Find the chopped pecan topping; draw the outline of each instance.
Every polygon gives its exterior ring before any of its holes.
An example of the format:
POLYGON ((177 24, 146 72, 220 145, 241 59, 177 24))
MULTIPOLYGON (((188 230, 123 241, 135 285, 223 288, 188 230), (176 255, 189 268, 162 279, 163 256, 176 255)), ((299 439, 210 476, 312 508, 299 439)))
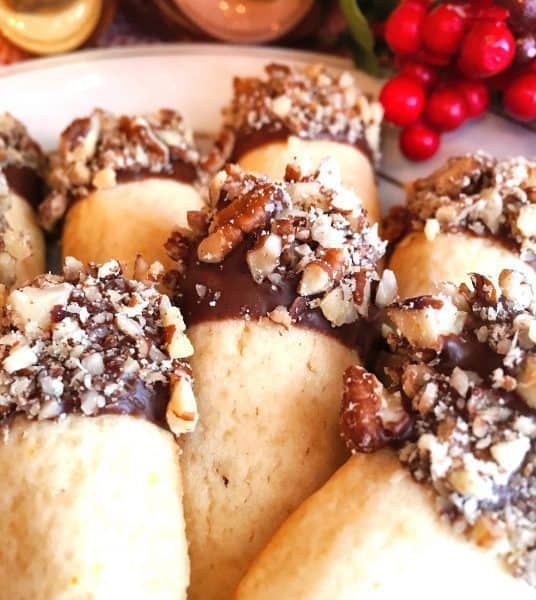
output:
POLYGON ((393 441, 401 460, 416 480, 434 488, 438 496, 438 508, 476 542, 493 548, 502 556, 513 573, 536 585, 535 557, 536 547, 536 332, 536 294, 522 274, 511 270, 505 270, 499 275, 498 286, 482 275, 472 275, 472 286, 445 286, 440 297, 421 297, 386 307, 382 330, 385 345, 377 371, 386 388, 354 369, 347 378, 343 414, 343 432, 350 448, 365 452, 393 441), (390 433, 379 418, 380 398, 398 397, 412 425, 399 433, 390 433))
POLYGON ((36 251, 27 232, 14 230, 7 217, 8 212, 12 206, 13 199, 9 192, 13 192, 22 197, 34 207, 42 200, 44 173, 47 165, 47 161, 39 146, 29 135, 24 125, 8 113, 0 113, 0 283, 9 287, 15 283, 17 276, 17 267, 20 262, 36 251))
MULTIPOLYGON (((212 184, 207 233, 200 227, 193 239, 187 240, 176 235, 168 242, 169 254, 180 261, 185 246, 194 247, 199 263, 222 265, 227 259, 234 260, 240 248, 252 279, 260 285, 269 280, 273 294, 290 282, 289 307, 297 299, 303 299, 299 312, 318 309, 334 327, 354 322, 361 316, 367 316, 369 307, 373 303, 372 284, 380 280, 376 267, 386 246, 378 237, 377 227, 368 225, 365 212, 354 195, 353 202, 344 202, 344 210, 339 209, 339 197, 351 195, 340 183, 340 178, 335 162, 327 160, 314 172, 304 173, 297 164, 287 168, 286 181, 275 181, 245 173, 235 166, 227 166, 225 171, 216 175, 212 184), (361 286, 366 287, 367 293, 357 289, 361 286)), ((222 290, 205 291, 202 300, 206 298, 215 303, 222 297, 222 290), (220 292, 217 298, 211 298, 215 292, 220 292)), ((382 287, 382 299, 387 292, 396 294, 396 283, 385 281, 382 287)))
POLYGON ((8 165, 15 165, 21 167, 27 167, 41 174, 46 167, 46 158, 38 144, 29 135, 24 125, 8 113, 0 113, 0 165, 2 168, 8 165))
POLYGON ((224 112, 225 124, 222 134, 222 139, 216 151, 222 165, 238 147, 236 142, 258 132, 289 134, 308 139, 325 137, 351 144, 363 143, 373 156, 378 160, 380 129, 383 113, 380 104, 369 99, 358 89, 352 75, 347 72, 334 74, 321 65, 313 65, 300 70, 279 64, 270 64, 265 69, 266 77, 235 78, 233 84, 234 92, 232 101, 224 112))
POLYGON ((8 297, 0 317, 0 422, 8 429, 11 418, 22 415, 29 419, 46 419, 59 418, 72 413, 89 416, 110 413, 141 415, 155 422, 163 423, 167 412, 169 425, 176 434, 191 430, 197 418, 191 390, 191 372, 184 359, 192 354, 193 350, 185 334, 185 326, 179 310, 150 284, 124 279, 118 262, 114 261, 85 269, 75 259, 67 259, 62 276, 42 275, 27 286, 13 291, 8 297))
POLYGON ((44 226, 49 230, 62 218, 71 203, 97 189, 115 186, 121 176, 155 175, 172 177, 196 184, 204 180, 204 172, 201 166, 201 158, 193 142, 192 132, 186 128, 179 113, 165 108, 155 113, 139 116, 118 116, 98 109, 86 118, 76 119, 61 134, 58 150, 52 157, 49 178, 50 193, 40 207, 41 218, 44 226))
POLYGON ((522 259, 528 262, 536 261, 536 162, 521 157, 499 161, 481 153, 451 158, 445 165, 427 177, 413 182, 408 190, 407 206, 393 208, 384 225, 384 231, 389 242, 395 242, 411 231, 424 231, 428 238, 433 239, 438 233, 465 229, 478 236, 495 236, 506 241, 518 250, 522 259))

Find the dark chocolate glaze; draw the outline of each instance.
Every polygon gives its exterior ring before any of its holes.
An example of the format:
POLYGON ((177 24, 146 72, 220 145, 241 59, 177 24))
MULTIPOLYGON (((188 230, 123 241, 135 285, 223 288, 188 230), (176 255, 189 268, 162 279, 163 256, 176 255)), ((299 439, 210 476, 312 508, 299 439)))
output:
POLYGON ((44 181, 40 175, 31 167, 9 164, 3 167, 3 172, 6 178, 9 187, 12 191, 26 200, 33 208, 37 209, 43 198, 44 192, 44 181))
MULTIPOLYGON (((493 351, 487 343, 479 342, 472 333, 464 333, 460 335, 451 335, 442 337, 442 348, 436 369, 449 375, 456 366, 464 370, 475 372, 489 385, 494 369, 504 368, 504 356, 493 351)), ((528 406, 519 396, 516 391, 507 391, 502 389, 495 391, 507 406, 521 414, 530 415, 532 411, 528 406)))
POLYGON ((375 339, 378 332, 373 319, 368 320, 360 319, 356 322, 335 328, 323 315, 320 309, 309 307, 306 299, 298 295, 297 290, 300 276, 288 272, 283 278, 280 284, 276 286, 266 279, 257 284, 252 277, 246 259, 247 252, 254 243, 253 239, 247 238, 238 246, 219 264, 212 264, 201 262, 197 259, 197 243, 191 246, 190 251, 184 262, 185 269, 180 284, 180 292, 178 301, 186 323, 190 326, 202 322, 229 319, 246 319, 257 320, 266 316, 278 306, 285 306, 291 315, 294 325, 317 331, 335 338, 351 348, 358 348, 365 356, 375 339), (196 288, 199 285, 207 287, 206 295, 201 299, 196 288))
POLYGON ((449 335, 442 338, 442 346, 437 369, 450 373, 456 366, 464 370, 476 372, 482 378, 487 379, 495 369, 502 367, 504 357, 498 354, 491 349, 487 343, 479 342, 474 335, 449 335))
POLYGON ((125 183, 142 180, 150 178, 160 178, 171 179, 185 183, 192 183, 196 181, 198 177, 198 173, 196 167, 192 164, 179 159, 172 159, 170 166, 164 171, 154 172, 146 168, 138 168, 134 167, 130 169, 124 169, 116 172, 116 179, 118 183, 125 183))
MULTIPOLYGON (((166 412, 169 399, 169 387, 162 384, 157 384, 151 390, 138 380, 132 379, 125 381, 125 390, 123 395, 98 410, 94 415, 84 415, 67 390, 63 395, 61 401, 61 413, 65 415, 76 415, 86 418, 93 418, 103 415, 126 415, 138 418, 142 418, 167 430, 166 412)), ((19 415, 27 416, 24 413, 7 409, 4 413, 0 413, 0 426, 5 425, 9 426, 19 415)))
POLYGON ((100 409, 96 416, 104 414, 113 414, 128 415, 145 419, 155 424, 167 429, 166 412, 169 399, 169 387, 162 384, 156 384, 152 390, 147 387, 139 380, 127 380, 125 383, 125 394, 113 402, 100 409))
POLYGON ((61 137, 69 149, 74 149, 78 142, 88 133, 90 126, 90 117, 84 117, 82 118, 78 118, 72 121, 61 134, 61 137))
MULTIPOLYGON (((233 150, 230 160, 230 162, 236 162, 249 151, 274 142, 284 142, 292 135, 301 136, 284 127, 269 125, 257 130, 246 130, 237 132, 233 150)), ((361 137, 356 142, 351 145, 361 151, 368 159, 372 164, 374 160, 372 151, 365 138, 361 137)), ((317 135, 314 139, 323 139, 348 144, 348 142, 344 136, 333 136, 326 132, 317 135)), ((304 137, 303 139, 312 139, 304 137)))

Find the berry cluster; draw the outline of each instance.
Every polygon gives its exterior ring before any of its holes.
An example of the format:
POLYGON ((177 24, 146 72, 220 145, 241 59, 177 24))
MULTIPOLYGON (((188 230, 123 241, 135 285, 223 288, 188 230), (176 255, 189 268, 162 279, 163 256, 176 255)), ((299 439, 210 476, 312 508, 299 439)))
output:
POLYGON ((499 89, 502 93, 504 109, 513 117, 520 120, 536 120, 536 0, 475 0, 468 2, 451 2, 440 3, 429 0, 403 0, 392 13, 385 24, 384 34, 386 42, 394 53, 398 74, 384 85, 380 97, 387 120, 403 128, 400 137, 400 149, 410 160, 424 160, 432 156, 439 147, 441 133, 456 129, 469 119, 477 117, 485 111, 490 101, 490 90, 499 89))

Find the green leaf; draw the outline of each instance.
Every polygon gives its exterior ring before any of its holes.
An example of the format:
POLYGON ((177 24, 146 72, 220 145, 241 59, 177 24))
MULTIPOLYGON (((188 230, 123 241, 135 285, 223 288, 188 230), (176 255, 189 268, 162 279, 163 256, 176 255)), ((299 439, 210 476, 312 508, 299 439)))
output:
POLYGON ((340 0, 340 7, 350 33, 353 39, 358 46, 354 54, 359 65, 373 73, 379 73, 379 65, 374 50, 375 40, 366 18, 363 14, 358 5, 356 0, 340 0))

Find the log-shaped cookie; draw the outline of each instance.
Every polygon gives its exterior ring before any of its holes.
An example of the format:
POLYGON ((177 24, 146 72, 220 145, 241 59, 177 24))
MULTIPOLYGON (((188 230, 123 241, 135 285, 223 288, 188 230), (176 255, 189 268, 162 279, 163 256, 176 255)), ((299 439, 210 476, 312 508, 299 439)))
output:
POLYGON ((500 289, 484 276, 473 276, 473 288, 453 286, 440 296, 425 296, 388 307, 382 329, 387 344, 378 372, 386 386, 359 365, 346 371, 342 418, 342 432, 354 456, 280 528, 241 583, 236 597, 241 600, 279 598, 318 600, 327 598, 377 600, 399 597, 420 600, 431 598, 473 597, 533 599, 536 585, 536 377, 536 295, 520 272, 504 270, 500 276, 500 289))
POLYGON ((394 244, 388 265, 396 274, 402 298, 433 292, 438 282, 449 281, 456 283, 469 280, 469 272, 482 273, 495 279, 502 269, 513 268, 523 272, 536 283, 536 162, 520 158, 499 161, 483 154, 476 154, 452 158, 442 167, 428 177, 416 180, 409 186, 407 204, 404 208, 397 207, 387 220, 384 233, 394 244))
POLYGON ((139 253, 149 263, 156 260, 166 263, 167 259, 163 246, 173 228, 186 226, 187 211, 201 208, 203 203, 199 190, 201 175, 199 154, 193 144, 191 133, 185 126, 180 115, 170 109, 143 116, 117 116, 96 109, 89 117, 73 121, 61 135, 58 151, 53 157, 49 183, 52 191, 40 208, 42 221, 49 230, 60 220, 64 218, 62 241, 63 256, 74 256, 83 262, 103 262, 113 257, 128 265, 131 274, 136 257, 139 253))
POLYGON ((232 102, 224 111, 225 123, 220 146, 225 147, 233 162, 238 162, 244 169, 277 178, 283 178, 287 164, 298 158, 308 157, 315 167, 326 157, 334 157, 341 171, 343 184, 353 190, 360 198, 372 221, 379 220, 379 208, 374 169, 374 165, 379 157, 380 129, 382 117, 381 105, 368 99, 357 87, 352 75, 348 72, 334 74, 320 65, 293 69, 285 65, 273 64, 266 66, 266 77, 234 78, 232 102))
POLYGON ((366 350, 374 331, 366 318, 372 316, 376 288, 380 302, 396 293, 389 276, 378 285, 376 265, 385 250, 375 226, 370 227, 356 197, 337 183, 329 161, 307 176, 296 167, 288 168, 286 182, 246 174, 234 165, 215 176, 210 193, 216 205, 209 216, 208 228, 187 244, 178 237, 168 246, 183 256, 179 299, 195 352, 192 364, 200 410, 200 427, 184 444, 182 461, 185 484, 185 512, 192 565, 191 599, 229 598, 248 565, 283 520, 305 498, 326 481, 346 456, 337 431, 343 370, 354 360, 359 360, 359 348, 366 350))
POLYGON ((41 150, 34 140, 30 138, 25 127, 8 113, 1 113, 0 119, 0 283, 9 286, 20 284, 45 271, 45 245, 42 231, 39 226, 35 210, 43 199, 44 185, 43 176, 46 160, 41 150))
POLYGON ((189 573, 177 445, 165 422, 177 434, 193 429, 197 414, 191 386, 191 371, 182 358, 192 352, 179 311, 151 285, 125 279, 116 260, 84 270, 79 262, 68 259, 63 276, 45 275, 8 295, 0 329, 0 481, 0 597, 12 600, 107 599, 119 598, 171 600, 186 597, 189 573))

